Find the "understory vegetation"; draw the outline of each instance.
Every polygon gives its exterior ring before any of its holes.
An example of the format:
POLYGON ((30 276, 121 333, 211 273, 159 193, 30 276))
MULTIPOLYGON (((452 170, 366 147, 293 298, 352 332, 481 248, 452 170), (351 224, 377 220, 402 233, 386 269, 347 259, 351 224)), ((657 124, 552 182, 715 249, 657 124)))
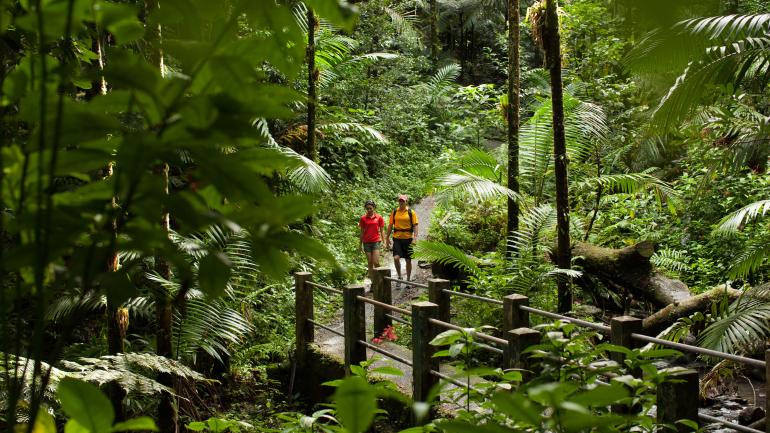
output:
MULTIPOLYGON (((357 224, 369 199, 387 222, 400 194, 437 203, 431 215, 419 215, 423 239, 414 246, 415 262, 430 263, 456 290, 496 299, 515 293, 528 296, 530 306, 600 323, 624 314, 647 319, 665 307, 648 292, 650 276, 674 282, 690 295, 719 294, 648 333, 746 357, 761 357, 770 338, 770 89, 770 6, 754 0, 641 2, 630 0, 258 0, 0 0, 0 428, 7 432, 70 433, 134 431, 281 432, 526 432, 659 431, 650 413, 656 403, 655 388, 670 375, 655 364, 682 354, 651 345, 630 351, 567 323, 532 317, 543 341, 531 351, 535 378, 527 370, 497 368, 501 357, 479 350, 478 331, 502 335, 501 309, 470 299, 452 300, 452 322, 464 329, 440 333, 432 342, 467 387, 440 387, 431 395, 452 406, 452 417, 404 397, 387 379, 404 373, 369 361, 322 387, 330 397, 316 402, 302 388, 311 379, 296 358, 295 272, 311 272, 314 282, 338 288, 369 280, 357 224), (595 272, 588 252, 637 251, 652 248, 638 267, 595 272)), ((314 309, 317 323, 341 323, 342 298, 316 290, 314 309)), ((717 388, 750 373, 709 358, 700 358, 717 388)), ((410 328, 397 323, 385 339, 410 348, 410 328)))

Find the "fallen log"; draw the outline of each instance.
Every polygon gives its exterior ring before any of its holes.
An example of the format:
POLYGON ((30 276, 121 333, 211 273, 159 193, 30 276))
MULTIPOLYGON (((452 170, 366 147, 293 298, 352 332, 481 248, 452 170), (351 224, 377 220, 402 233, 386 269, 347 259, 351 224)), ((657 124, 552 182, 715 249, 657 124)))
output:
POLYGON ((606 248, 580 242, 573 245, 572 254, 576 259, 576 263, 582 266, 584 272, 596 278, 610 288, 625 290, 638 298, 642 298, 658 308, 662 308, 670 304, 679 303, 693 296, 686 285, 681 281, 670 278, 654 269, 650 261, 654 251, 654 244, 648 241, 644 241, 635 245, 619 249, 606 248))
POLYGON ((707 311, 711 306, 713 302, 717 302, 726 296, 731 301, 737 298, 741 292, 737 290, 726 287, 722 285, 700 294, 692 296, 679 302, 669 304, 650 316, 644 319, 643 324, 643 329, 646 334, 657 334, 676 322, 679 318, 686 317, 698 311, 707 311))

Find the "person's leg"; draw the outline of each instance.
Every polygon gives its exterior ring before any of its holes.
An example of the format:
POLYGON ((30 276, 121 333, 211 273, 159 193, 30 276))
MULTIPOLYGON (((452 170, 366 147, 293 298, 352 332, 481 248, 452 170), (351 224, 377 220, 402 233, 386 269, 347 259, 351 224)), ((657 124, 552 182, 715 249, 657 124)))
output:
POLYGON ((368 273, 371 274, 373 266, 373 262, 374 262, 373 258, 374 252, 368 252, 367 250, 366 254, 368 263, 368 273))
POLYGON ((397 255, 394 255, 394 264, 398 278, 399 279, 401 279, 401 272, 400 259, 401 257, 397 255))
POLYGON ((372 267, 379 267, 380 265, 380 250, 378 249, 374 249, 372 253, 372 267))
POLYGON ((406 266, 406 272, 407 278, 405 278, 409 281, 411 281, 412 261, 410 256, 409 258, 405 258, 406 266))

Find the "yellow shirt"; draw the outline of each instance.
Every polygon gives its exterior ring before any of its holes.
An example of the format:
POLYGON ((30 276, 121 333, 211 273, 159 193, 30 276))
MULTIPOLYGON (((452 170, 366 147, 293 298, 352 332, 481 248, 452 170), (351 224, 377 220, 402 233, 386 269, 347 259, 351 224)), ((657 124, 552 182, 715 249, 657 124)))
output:
POLYGON ((415 227, 418 223, 418 218, 416 213, 412 210, 412 224, 410 224, 409 217, 408 207, 402 211, 400 208, 395 211, 395 223, 394 220, 394 215, 392 211, 389 218, 389 224, 393 226, 393 239, 412 239, 412 233, 409 229, 414 225, 415 227))

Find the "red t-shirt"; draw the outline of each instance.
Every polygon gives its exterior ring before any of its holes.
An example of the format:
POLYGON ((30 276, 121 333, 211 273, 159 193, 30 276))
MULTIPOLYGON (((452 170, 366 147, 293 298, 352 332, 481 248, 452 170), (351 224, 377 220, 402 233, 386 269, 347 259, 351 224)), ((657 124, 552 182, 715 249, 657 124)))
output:
POLYGON ((362 216, 359 222, 359 227, 363 228, 363 242, 368 243, 381 242, 380 232, 380 228, 384 227, 384 219, 380 215, 375 213, 370 219, 366 214, 362 216))

